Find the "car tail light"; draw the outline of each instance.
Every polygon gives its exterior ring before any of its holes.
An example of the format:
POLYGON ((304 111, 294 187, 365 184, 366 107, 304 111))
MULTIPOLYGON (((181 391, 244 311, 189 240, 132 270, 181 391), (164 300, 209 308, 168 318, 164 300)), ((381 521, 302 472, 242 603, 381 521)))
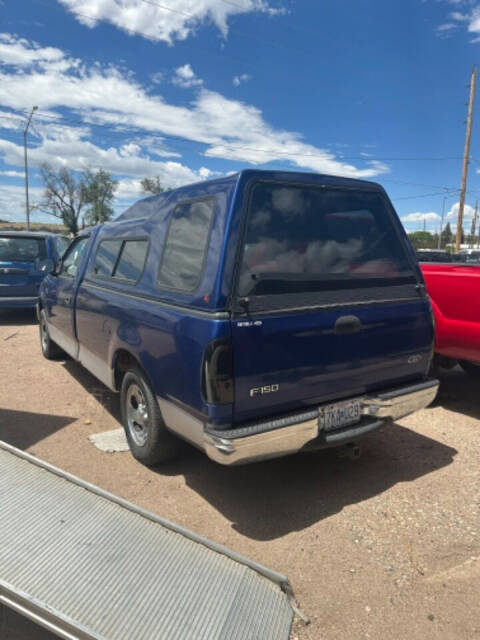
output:
POLYGON ((206 402, 214 404, 228 404, 233 403, 233 396, 234 392, 233 383, 233 351, 231 341, 227 339, 219 339, 211 342, 206 348, 203 360, 202 373, 203 394, 206 402))

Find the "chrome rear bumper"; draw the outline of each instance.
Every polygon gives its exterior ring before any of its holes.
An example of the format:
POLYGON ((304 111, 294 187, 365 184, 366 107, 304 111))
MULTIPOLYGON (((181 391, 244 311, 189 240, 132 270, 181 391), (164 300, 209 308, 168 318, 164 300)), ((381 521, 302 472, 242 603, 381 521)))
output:
POLYGON ((394 389, 378 394, 367 395, 360 398, 362 418, 360 422, 350 426, 327 432, 320 428, 318 419, 321 408, 303 412, 268 421, 256 423, 234 429, 222 430, 207 428, 204 432, 204 450, 211 459, 225 465, 238 464, 287 455, 308 447, 313 449, 335 446, 354 440, 380 427, 390 421, 396 420, 428 406, 434 399, 437 393, 439 384, 438 380, 430 379, 421 383, 394 389))

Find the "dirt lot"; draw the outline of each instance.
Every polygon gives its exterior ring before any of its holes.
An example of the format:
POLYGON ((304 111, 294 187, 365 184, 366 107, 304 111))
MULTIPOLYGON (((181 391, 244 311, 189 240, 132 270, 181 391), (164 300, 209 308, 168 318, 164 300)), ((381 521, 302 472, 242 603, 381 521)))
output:
POLYGON ((118 427, 118 399, 75 362, 46 362, 40 354, 36 325, 32 314, 0 315, 0 438, 62 468, 290 576, 301 607, 313 619, 309 627, 296 622, 292 636, 301 640, 402 639, 480 639, 480 382, 468 378, 458 369, 446 373, 442 380, 442 392, 433 406, 363 440, 363 456, 358 461, 340 460, 333 452, 306 454, 239 468, 226 468, 209 461, 204 455, 190 448, 179 462, 152 471, 138 464, 129 453, 105 454, 94 448, 86 436, 118 427))

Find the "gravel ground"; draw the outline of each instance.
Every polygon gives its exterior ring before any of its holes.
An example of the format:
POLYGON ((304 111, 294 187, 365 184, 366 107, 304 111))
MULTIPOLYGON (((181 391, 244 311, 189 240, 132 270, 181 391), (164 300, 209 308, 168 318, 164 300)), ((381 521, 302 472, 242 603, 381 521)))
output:
POLYGON ((178 462, 153 470, 141 466, 128 452, 108 454, 97 450, 87 436, 119 427, 118 398, 74 361, 46 362, 40 354, 36 323, 30 312, 0 315, 0 351, 3 376, 0 388, 0 438, 81 477, 290 576, 300 606, 311 618, 311 625, 295 622, 292 637, 299 640, 404 639, 412 640, 480 638, 480 425, 479 382, 469 378, 458 368, 442 375, 442 391, 433 406, 363 439, 363 457, 355 461, 340 459, 333 451, 307 454, 236 468, 226 468, 209 461, 203 454, 189 448, 178 462))

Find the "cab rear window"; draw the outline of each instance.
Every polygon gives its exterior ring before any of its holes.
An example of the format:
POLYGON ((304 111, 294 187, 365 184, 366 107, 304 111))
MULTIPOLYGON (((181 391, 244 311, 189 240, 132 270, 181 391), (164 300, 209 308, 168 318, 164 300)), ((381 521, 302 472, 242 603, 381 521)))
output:
POLYGON ((96 277, 123 280, 130 283, 134 283, 138 281, 142 275, 146 259, 149 244, 147 239, 133 239, 129 240, 121 239, 104 240, 100 243, 96 252, 93 267, 93 272, 96 277))
POLYGON ((46 258, 47 256, 45 238, 14 236, 0 236, 0 261, 33 261, 46 258))
POLYGON ((413 278, 411 267, 403 242, 397 232, 387 202, 379 192, 361 191, 272 183, 257 183, 252 190, 238 288, 238 296, 296 293, 348 287, 366 287, 413 278))

